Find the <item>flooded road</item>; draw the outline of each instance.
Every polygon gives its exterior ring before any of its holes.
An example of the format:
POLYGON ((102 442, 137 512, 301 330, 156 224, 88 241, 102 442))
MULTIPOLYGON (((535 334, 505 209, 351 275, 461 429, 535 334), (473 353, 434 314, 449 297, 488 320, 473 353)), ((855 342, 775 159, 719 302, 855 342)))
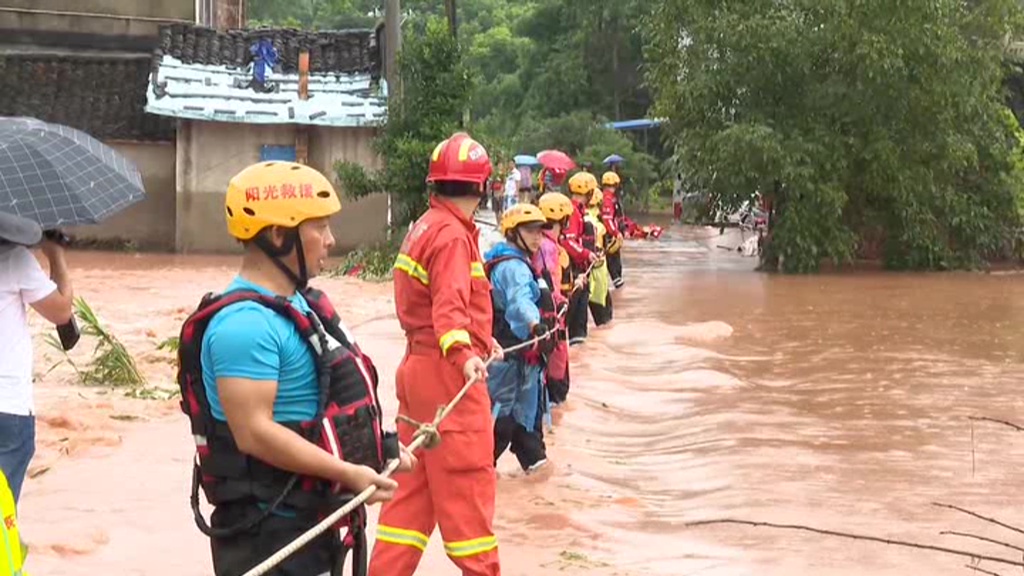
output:
MULTIPOLYGON (((930 504, 940 500, 1024 527, 1018 472, 1024 462, 1024 435, 994 423, 973 422, 970 415, 1024 422, 1017 389, 1024 376, 1022 321, 1024 317, 1024 278, 1014 275, 856 273, 787 278, 753 273, 754 260, 717 247, 738 241, 712 230, 672 228, 659 241, 627 244, 625 289, 614 294, 616 319, 609 328, 592 330, 587 345, 573 350, 573 388, 548 437, 553 466, 545 473, 523 478, 510 455, 501 461, 497 526, 505 574, 686 575, 755 575, 970 574, 966 558, 805 533, 729 525, 686 527, 687 522, 720 517, 786 523, 941 545, 1011 558, 1020 553, 939 532, 952 529, 1024 545, 1024 537, 930 504)), ((29 572, 49 575, 97 573, 193 576, 210 575, 208 546, 193 524, 186 502, 191 439, 174 401, 134 400, 68 385, 74 376, 65 366, 39 378, 40 453, 33 465, 51 468, 26 483, 22 507, 23 523, 31 548, 29 572)), ((70 259, 77 288, 140 360, 153 385, 172 386, 173 368, 155 344, 174 333, 203 292, 226 285, 235 259, 74 253, 70 259)), ((388 417, 396 409, 391 384, 403 346, 390 298, 390 285, 331 278, 321 282, 381 369, 388 417)), ((435 534, 421 567, 424 575, 454 575, 435 534)), ((37 373, 47 370, 56 357, 37 339, 37 373)), ((987 562, 980 567, 1008 575, 1011 569, 987 562)))

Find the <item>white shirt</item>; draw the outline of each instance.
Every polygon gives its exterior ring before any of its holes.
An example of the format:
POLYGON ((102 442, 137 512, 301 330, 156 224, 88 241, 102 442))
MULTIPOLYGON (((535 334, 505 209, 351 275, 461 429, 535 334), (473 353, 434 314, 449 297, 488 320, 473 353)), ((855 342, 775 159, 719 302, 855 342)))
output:
POLYGON ((0 254, 0 412, 9 414, 28 415, 33 413, 33 348, 26 307, 48 296, 57 289, 56 284, 46 275, 35 256, 25 247, 19 246, 0 254))
POLYGON ((683 185, 682 179, 678 178, 674 180, 673 197, 673 203, 681 203, 683 200, 683 185))
POLYGON ((519 186, 522 176, 518 169, 513 169, 506 178, 504 190, 505 196, 515 196, 518 194, 519 186))

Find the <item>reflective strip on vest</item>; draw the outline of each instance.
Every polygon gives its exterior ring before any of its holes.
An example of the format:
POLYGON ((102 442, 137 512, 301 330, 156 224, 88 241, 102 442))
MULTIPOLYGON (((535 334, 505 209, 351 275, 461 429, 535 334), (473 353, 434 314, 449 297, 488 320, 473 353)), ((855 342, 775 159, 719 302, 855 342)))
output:
POLYGON ((428 536, 420 532, 392 527, 383 525, 378 525, 377 530, 377 540, 393 544, 413 547, 421 551, 425 551, 429 540, 428 536))
POLYGON ((429 286, 429 275, 424 267, 407 255, 400 253, 397 257, 394 265, 394 269, 404 272, 421 283, 425 286, 429 286))
POLYGON ((443 353, 447 354, 448 349, 456 343, 461 343, 467 346, 472 346, 472 342, 468 331, 460 329, 454 329, 443 335, 439 340, 439 345, 443 353))
POLYGON ((444 546, 447 554, 452 557, 466 557, 481 554, 495 549, 498 547, 496 536, 493 535, 475 539, 457 542, 445 543, 444 546))
POLYGON ((471 262, 470 267, 471 277, 474 278, 487 279, 483 263, 479 262, 471 262))

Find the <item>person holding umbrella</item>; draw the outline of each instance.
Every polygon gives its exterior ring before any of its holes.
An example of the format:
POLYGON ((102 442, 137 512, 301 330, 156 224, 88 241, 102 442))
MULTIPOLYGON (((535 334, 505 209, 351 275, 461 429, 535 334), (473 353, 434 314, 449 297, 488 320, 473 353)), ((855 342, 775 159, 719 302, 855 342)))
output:
POLYGON ((6 477, 15 501, 19 500, 23 482, 35 449, 35 424, 33 398, 33 348, 26 310, 29 306, 54 325, 66 324, 72 319, 73 290, 63 247, 55 241, 43 238, 42 228, 35 221, 0 212, 0 340, 3 344, 0 348, 0 469, 6 477), (29 248, 38 245, 49 263, 50 274, 46 274, 29 248))
POLYGON ((4 214, 0 223, 0 337, 0 447, 0 467, 6 475, 15 499, 19 498, 23 480, 34 451, 34 410, 32 396, 32 346, 25 313, 28 305, 56 325, 64 350, 70 350, 79 336, 72 311, 73 292, 63 247, 67 240, 59 230, 67 226, 94 224, 145 198, 142 179, 136 167, 119 153, 85 133, 66 126, 23 117, 0 117, 0 213, 4 214), (49 264, 49 278, 27 247, 39 245, 49 264))

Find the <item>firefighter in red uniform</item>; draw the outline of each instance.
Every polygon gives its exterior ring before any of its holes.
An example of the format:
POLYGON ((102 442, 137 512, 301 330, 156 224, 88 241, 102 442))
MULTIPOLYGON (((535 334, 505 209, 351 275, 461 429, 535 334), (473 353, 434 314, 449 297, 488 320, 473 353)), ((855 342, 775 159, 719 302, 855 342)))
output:
MULTIPOLYGON (((409 230, 393 268, 396 312, 407 339, 407 352, 395 376, 400 415, 418 422, 432 422, 439 407, 451 401, 469 378, 479 379, 439 427, 442 443, 422 455, 420 465, 410 474, 398 478, 399 487, 393 500, 381 512, 368 574, 372 576, 412 576, 436 524, 440 527, 446 553, 465 576, 496 576, 500 574, 497 541, 492 529, 495 502, 496 480, 493 455, 493 424, 486 380, 485 358, 496 352, 497 345, 492 336, 492 310, 490 290, 478 246, 478 231, 471 215, 485 192, 485 182, 493 170, 486 150, 466 133, 456 133, 433 149, 427 181, 431 188, 430 208, 409 230)), ((397 428, 402 443, 408 445, 418 429, 401 418, 397 428)))
MULTIPOLYGON (((569 255, 572 266, 577 276, 583 274, 592 263, 600 259, 599 255, 584 246, 585 229, 587 228, 584 218, 586 211, 586 201, 597 187, 597 178, 587 172, 578 172, 569 179, 568 186, 572 195, 574 209, 560 239, 560 243, 569 255)), ((587 290, 576 290, 570 299, 567 321, 569 336, 569 345, 573 346, 584 343, 588 334, 587 321, 589 295, 587 290)))
POLYGON ((600 213, 601 220, 607 230, 606 247, 608 268, 613 285, 617 289, 623 287, 621 249, 623 241, 620 225, 622 215, 620 204, 617 197, 617 192, 621 184, 621 180, 617 172, 609 171, 602 174, 602 193, 600 213))

